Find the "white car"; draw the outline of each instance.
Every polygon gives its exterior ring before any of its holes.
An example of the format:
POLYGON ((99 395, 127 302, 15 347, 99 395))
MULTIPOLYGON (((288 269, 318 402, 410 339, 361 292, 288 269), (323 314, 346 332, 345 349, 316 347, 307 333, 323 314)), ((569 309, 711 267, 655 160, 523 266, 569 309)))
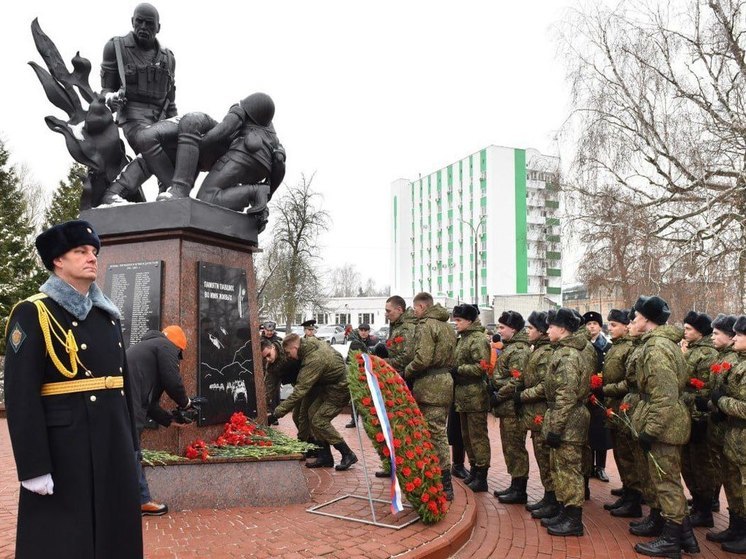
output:
POLYGON ((337 326, 328 325, 330 326, 322 326, 317 329, 315 336, 320 339, 323 340, 332 345, 337 344, 345 344, 344 328, 337 326))

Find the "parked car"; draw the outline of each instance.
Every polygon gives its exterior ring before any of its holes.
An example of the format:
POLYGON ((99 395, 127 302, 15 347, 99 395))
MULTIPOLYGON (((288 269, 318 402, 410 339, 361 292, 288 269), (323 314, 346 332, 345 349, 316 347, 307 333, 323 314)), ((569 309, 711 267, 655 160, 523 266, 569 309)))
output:
POLYGON ((372 336, 378 341, 384 341, 388 339, 389 332, 389 328, 388 326, 377 329, 374 333, 373 331, 372 336))
POLYGON ((316 333, 316 337, 323 340, 332 345, 337 344, 344 344, 345 342, 344 329, 338 326, 327 325, 327 326, 320 326, 316 333))

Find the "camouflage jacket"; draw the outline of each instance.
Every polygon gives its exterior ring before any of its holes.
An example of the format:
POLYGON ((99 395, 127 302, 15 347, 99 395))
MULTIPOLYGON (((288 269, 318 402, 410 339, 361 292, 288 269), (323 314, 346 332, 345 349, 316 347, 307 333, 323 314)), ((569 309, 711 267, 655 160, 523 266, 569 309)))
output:
POLYGON ((631 337, 632 348, 625 364, 625 375, 626 387, 628 391, 621 401, 624 403, 629 404, 630 408, 627 413, 630 417, 640 400, 639 396, 638 373, 640 358, 643 346, 642 341, 642 336, 631 337))
POLYGON ((478 318, 463 332, 459 334, 455 353, 456 365, 453 373, 454 385, 454 402, 456 411, 466 413, 489 411, 489 397, 487 385, 488 379, 486 371, 488 367, 490 350, 489 343, 484 334, 484 330, 478 318))
POLYGON ((718 408, 727 415, 726 430, 724 442, 724 455, 735 464, 742 465, 746 464, 746 422, 746 353, 739 353, 739 363, 730 370, 727 381, 725 395, 718 400, 718 408))
POLYGON ((599 349, 590 341, 591 337, 590 333, 583 324, 573 336, 586 341, 586 343, 582 348, 581 353, 588 366, 592 369, 592 374, 601 373, 603 366, 604 356, 601 350, 599 349))
POLYGON ((706 421, 708 414, 704 412, 697 411, 695 405, 695 399, 697 395, 705 398, 709 398, 711 388, 710 377, 711 372, 710 368, 717 358, 719 352, 712 346, 712 339, 711 335, 701 337, 701 339, 688 345, 688 349, 684 355, 688 370, 689 380, 686 385, 681 398, 684 403, 689 409, 693 421, 706 421), (690 383, 693 378, 703 382, 704 386, 698 390, 690 383))
POLYGON ((547 371, 544 384, 548 407, 542 426, 542 433, 545 438, 550 432, 560 434, 563 441, 580 444, 586 444, 590 419, 590 413, 585 405, 590 392, 590 378, 594 371, 582 353, 588 342, 584 335, 571 335, 559 341, 552 355, 547 371))
POLYGON ((492 378, 492 387, 497 393, 499 402, 493 411, 496 417, 516 417, 516 411, 512 396, 517 386, 523 388, 524 384, 522 377, 531 349, 526 330, 520 330, 509 340, 504 342, 504 349, 497 359, 492 378))
POLYGON ((632 424, 638 435, 644 432, 658 441, 671 445, 683 445, 689 440, 691 423, 687 407, 680 401, 680 396, 688 379, 686 363, 679 345, 682 335, 680 330, 670 325, 659 326, 643 335, 642 340, 643 345, 638 365, 638 381, 641 400, 632 417, 632 424))
POLYGON ((309 393, 315 387, 347 393, 348 385, 345 362, 342 355, 325 342, 316 338, 310 337, 301 339, 298 355, 300 363, 300 370, 296 384, 290 396, 275 409, 274 415, 281 417, 287 413, 309 393))
POLYGON ((614 409, 617 413, 623 398, 628 392, 627 380, 626 376, 627 372, 627 362, 634 348, 632 339, 628 336, 624 336, 612 341, 612 345, 605 358, 603 372, 603 392, 605 397, 605 407, 614 409))
POLYGON ((386 344, 390 356, 385 360, 401 374, 413 358, 414 342, 417 320, 411 308, 408 308, 397 320, 391 323, 389 335, 386 344))
MULTIPOLYGON (((720 350, 713 366, 717 371, 710 375, 711 388, 713 389, 724 384, 727 385, 729 377, 734 368, 740 361, 739 353, 732 349, 732 344, 720 350), (723 363, 728 363, 730 367, 723 367, 723 363)), ((707 432, 708 440, 714 445, 722 448, 724 444, 727 424, 726 422, 714 417, 710 413, 708 430, 707 432)))
POLYGON ((418 403, 440 406, 450 406, 453 399, 453 379, 449 372, 454 363, 454 358, 456 343, 456 336, 452 326, 448 323, 449 315, 448 311, 438 303, 429 308, 418 322, 415 334, 413 357, 410 363, 405 367, 404 378, 414 382, 412 393, 418 403))
POLYGON ((265 399, 267 407, 267 411, 272 412, 276 396, 282 382, 284 367, 286 364, 286 358, 281 341, 271 341, 274 346, 277 354, 275 361, 271 364, 265 365, 264 381, 265 399))
POLYGON ((547 407, 545 389, 545 379, 547 371, 553 352, 553 348, 547 335, 543 335, 534 342, 532 350, 527 360, 523 377, 524 388, 520 395, 522 405, 519 410, 519 414, 526 429, 540 432, 543 419, 546 413, 547 407), (542 416, 542 421, 536 419, 537 416, 542 416))

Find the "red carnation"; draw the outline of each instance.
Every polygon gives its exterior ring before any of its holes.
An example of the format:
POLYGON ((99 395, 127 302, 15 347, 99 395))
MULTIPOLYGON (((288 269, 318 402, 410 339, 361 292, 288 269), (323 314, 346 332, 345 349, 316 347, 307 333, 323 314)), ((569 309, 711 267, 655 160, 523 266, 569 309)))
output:
POLYGON ((402 473, 405 477, 409 477, 411 474, 411 468, 407 467, 405 467, 402 469, 402 473))
POLYGON ((430 499, 430 495, 427 493, 423 493, 421 497, 421 501, 425 503, 429 501, 430 499))
POLYGON ((590 403, 594 405, 595 405, 599 402, 598 401, 595 395, 592 394, 589 399, 590 403))
POLYGON ((631 407, 629 403, 623 403, 619 406, 619 410, 622 412, 627 412, 630 408, 631 407))
POLYGON ((390 340, 386 340, 385 344, 387 348, 391 348, 392 346, 392 340, 388 339, 390 340))
POLYGON ((415 486, 413 483, 409 482, 405 484, 405 490, 408 492, 413 492, 415 488, 415 486))
POLYGON ((536 415, 533 420, 534 424, 538 425, 542 425, 544 419, 542 415, 536 415))
POLYGON ((371 405, 372 401, 370 397, 364 397, 361 399, 361 403, 366 407, 371 405))
POLYGON ((696 390, 701 390, 705 385, 705 383, 699 379, 695 378, 691 378, 693 379, 690 379, 689 384, 696 390))
POLYGON ((511 372, 512 377, 516 379, 519 379, 521 376, 521 372, 518 370, 517 369, 513 369, 511 372))
POLYGON ((610 418, 613 414, 614 413, 612 408, 607 408, 606 411, 606 416, 610 418))
POLYGON ((599 375, 593 375, 590 382, 592 390, 593 389, 597 389, 602 387, 603 385, 603 378, 599 375))
POLYGON ((730 362, 725 361, 721 363, 721 366, 723 371, 727 371, 731 370, 732 366, 730 362))
POLYGON ((720 374, 722 371, 723 364, 719 363, 715 363, 711 365, 710 370, 713 374, 720 374))
POLYGON ((380 432, 375 435, 375 438, 378 443, 383 443, 385 439, 385 437, 383 433, 380 432))
POLYGON ((423 482, 421 478, 417 477, 418 478, 414 478, 413 483, 415 486, 416 487, 420 487, 423 482))

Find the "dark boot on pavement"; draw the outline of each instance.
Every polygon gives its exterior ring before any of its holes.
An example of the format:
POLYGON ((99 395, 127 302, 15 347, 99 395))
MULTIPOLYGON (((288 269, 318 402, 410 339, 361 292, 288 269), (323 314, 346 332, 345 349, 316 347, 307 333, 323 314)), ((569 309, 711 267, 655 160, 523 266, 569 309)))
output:
POLYGON ((727 552, 737 554, 746 554, 746 534, 743 534, 741 538, 733 541, 726 542, 722 544, 722 549, 727 552))
POLYGON ((487 481, 488 467, 486 466, 479 466, 481 467, 473 466, 472 469, 473 479, 467 484, 470 489, 474 492, 484 492, 488 491, 488 485, 487 481))
POLYGON ((471 480, 470 476, 470 472, 465 468, 463 463, 457 464, 453 463, 451 468, 451 472, 452 476, 464 480, 468 484, 471 480))
POLYGON ((656 537, 662 534, 666 521, 661 515, 660 509, 651 509, 650 515, 645 520, 642 524, 630 528, 629 531, 634 535, 644 537, 656 537))
POLYGON ((527 493, 526 491, 528 478, 524 477, 522 478, 516 478, 513 490, 498 497, 499 501, 504 504, 527 504, 527 493))
POLYGON ((610 511, 621 506, 625 503, 628 498, 629 491, 626 487, 622 489, 622 494, 619 498, 614 501, 610 503, 605 503, 603 506, 604 510, 610 511))
POLYGON ((706 535, 706 539, 717 543, 723 543, 737 540, 746 534, 746 519, 740 517, 732 511, 729 511, 729 524, 726 529, 718 532, 708 532, 706 535))
POLYGON ((442 476, 443 490, 445 494, 448 501, 453 501, 454 497, 451 474, 450 470, 442 472, 442 476))
POLYGON ((584 497, 585 501, 590 500, 590 494, 589 477, 585 477, 584 480, 584 497))
POLYGON ((330 445, 327 443, 319 443, 320 447, 316 459, 312 462, 306 461, 305 465, 307 468, 311 468, 334 467, 334 461, 333 457, 331 453, 330 445))
POLYGON ((559 508, 557 514, 551 517, 545 518, 541 520, 541 525, 546 528, 547 528, 562 521, 566 513, 566 508, 563 504, 558 502, 559 508))
POLYGON ((356 419, 354 413, 351 417, 350 421, 345 425, 345 428, 355 428, 356 426, 356 419))
POLYGON ((539 519, 544 519, 554 517, 561 511, 561 504, 556 500, 556 496, 555 492, 547 492, 547 500, 544 506, 538 509, 531 511, 532 518, 539 519))
POLYGON ((695 554, 701 551, 694 533, 690 519, 687 515, 682 523, 681 546, 682 552, 689 554, 695 554))
POLYGON ((452 477, 463 479, 467 478, 469 473, 464 466, 466 454, 463 445, 458 443, 451 445, 451 461, 452 465, 451 470, 452 477))
POLYGON ((389 471, 383 470, 379 470, 374 473, 375 477, 380 478, 390 478, 391 476, 391 472, 389 471))
POLYGON ((516 478, 512 478, 510 486, 508 488, 501 490, 495 490, 494 489, 493 494, 495 497, 499 497, 503 495, 508 493, 513 490, 516 482, 516 478))
POLYGON ((318 455, 320 443, 317 441, 313 439, 309 439, 307 442, 310 444, 316 445, 316 448, 311 449, 306 451, 304 455, 306 459, 312 458, 316 458, 318 455))
POLYGON ((666 557, 674 559, 680 559, 681 553, 681 545, 682 525, 669 521, 665 521, 660 537, 649 542, 636 544, 634 547, 635 552, 644 555, 655 557, 666 557))
POLYGON ((629 490, 622 505, 611 510, 611 515, 615 517, 628 518, 638 518, 642 517, 642 510, 641 501, 642 497, 640 493, 634 490, 629 490))
POLYGON ((690 513, 690 518, 692 526, 697 527, 714 527, 714 522, 712 512, 712 496, 708 494, 699 494, 694 496, 692 509, 690 513))
POLYGON ((561 536, 583 536, 584 532, 582 520, 582 507, 568 506, 565 510, 565 516, 561 521, 548 527, 547 531, 550 535, 561 536))
POLYGON ((611 490, 610 493, 612 496, 621 497, 623 494, 625 489, 626 488, 622 487, 620 488, 616 488, 611 490))
POLYGON ((340 471, 344 471, 349 469, 353 464, 358 462, 358 459, 354 452, 350 449, 346 442, 343 441, 334 445, 334 448, 342 454, 342 458, 339 464, 335 465, 335 470, 340 471))
POLYGON ((530 512, 537 510, 543 507, 547 502, 548 497, 548 493, 545 489, 542 499, 534 503, 530 503, 525 505, 525 509, 530 512))

